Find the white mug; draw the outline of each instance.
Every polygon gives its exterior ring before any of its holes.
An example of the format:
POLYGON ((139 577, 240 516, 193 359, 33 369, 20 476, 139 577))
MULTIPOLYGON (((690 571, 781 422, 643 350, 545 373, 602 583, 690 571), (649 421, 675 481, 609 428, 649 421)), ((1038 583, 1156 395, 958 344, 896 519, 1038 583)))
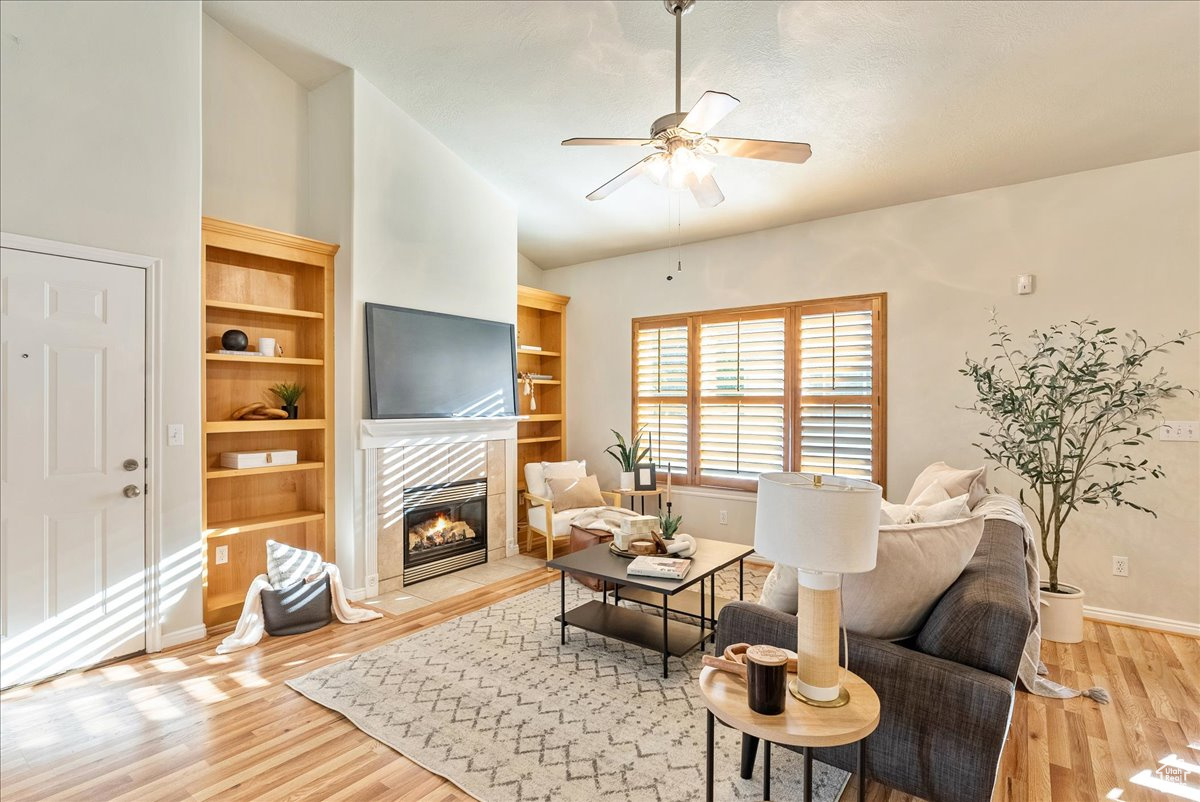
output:
POLYGON ((263 337, 258 340, 259 352, 262 354, 273 357, 276 356, 276 342, 274 338, 269 338, 263 337))

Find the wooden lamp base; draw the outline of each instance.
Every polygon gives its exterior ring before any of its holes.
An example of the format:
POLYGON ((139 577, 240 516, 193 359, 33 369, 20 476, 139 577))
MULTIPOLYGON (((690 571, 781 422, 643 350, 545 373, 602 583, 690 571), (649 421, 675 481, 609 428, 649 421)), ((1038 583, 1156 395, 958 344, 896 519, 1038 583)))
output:
POLYGON ((849 703, 849 692, 841 685, 839 660, 840 632, 840 574, 799 571, 798 579, 797 621, 798 625, 797 648, 797 677, 789 683, 789 691, 795 698, 809 705, 820 707, 840 707, 849 703))

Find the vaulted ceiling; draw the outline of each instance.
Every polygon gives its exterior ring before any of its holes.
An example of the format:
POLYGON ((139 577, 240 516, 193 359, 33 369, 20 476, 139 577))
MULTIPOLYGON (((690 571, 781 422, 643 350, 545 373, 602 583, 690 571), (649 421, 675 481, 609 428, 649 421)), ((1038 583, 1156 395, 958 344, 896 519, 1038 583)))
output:
POLYGON ((559 141, 572 136, 642 137, 653 120, 673 110, 674 22, 658 1, 608 2, 536 0, 532 2, 273 2, 207 0, 205 11, 301 83, 313 88, 347 65, 357 70, 503 192, 518 206, 520 251, 545 268, 688 242, 1200 149, 1200 4, 1189 2, 737 2, 703 0, 684 18, 683 103, 686 110, 707 88, 728 92, 742 103, 712 134, 809 142, 814 156, 803 166, 718 158, 715 174, 728 200, 709 210, 640 178, 604 201, 588 202, 583 196, 641 157, 633 148, 561 148, 559 141), (681 198, 678 235, 668 209, 672 197, 681 198))

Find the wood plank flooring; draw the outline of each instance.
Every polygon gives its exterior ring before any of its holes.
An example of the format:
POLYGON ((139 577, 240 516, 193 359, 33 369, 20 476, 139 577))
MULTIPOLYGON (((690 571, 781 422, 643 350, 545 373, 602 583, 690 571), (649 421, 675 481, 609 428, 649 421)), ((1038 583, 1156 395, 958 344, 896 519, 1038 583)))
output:
MULTIPOLYGON (((466 793, 360 732, 344 718, 286 688, 282 682, 320 666, 556 580, 558 574, 535 570, 464 597, 451 598, 403 615, 355 626, 336 624, 305 635, 264 642, 257 648, 225 657, 213 654, 218 637, 164 653, 138 657, 0 695, 0 799, 175 800, 468 800, 466 793)), ((1077 687, 1106 686, 1115 702, 1105 707, 1085 699, 1049 700, 1018 693, 1009 745, 1003 758, 994 802, 1080 801, 1105 798, 1111 789, 1122 788, 1121 800, 1169 799, 1128 781, 1172 752, 1191 763, 1200 762, 1200 752, 1187 746, 1200 741, 1200 640, 1088 621, 1086 642, 1072 646, 1046 644, 1044 657, 1055 678, 1077 687)), ((911 798, 872 783, 867 797, 874 802, 900 802, 911 798)), ((845 799, 854 799, 854 780, 845 799)))

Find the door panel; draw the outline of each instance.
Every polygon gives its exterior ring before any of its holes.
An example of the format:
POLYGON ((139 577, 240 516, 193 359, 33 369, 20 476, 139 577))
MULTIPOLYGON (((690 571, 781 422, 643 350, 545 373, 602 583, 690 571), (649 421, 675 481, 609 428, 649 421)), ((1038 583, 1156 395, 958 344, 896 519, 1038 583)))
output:
POLYGON ((0 687, 23 683, 134 652, 145 648, 145 326, 145 273, 139 269, 2 248, 0 252, 0 363, 3 387, 0 391, 0 471, 4 500, 0 526, 0 687), (138 468, 127 472, 122 463, 134 459, 138 468), (123 494, 128 484, 139 492, 131 498, 123 494))

